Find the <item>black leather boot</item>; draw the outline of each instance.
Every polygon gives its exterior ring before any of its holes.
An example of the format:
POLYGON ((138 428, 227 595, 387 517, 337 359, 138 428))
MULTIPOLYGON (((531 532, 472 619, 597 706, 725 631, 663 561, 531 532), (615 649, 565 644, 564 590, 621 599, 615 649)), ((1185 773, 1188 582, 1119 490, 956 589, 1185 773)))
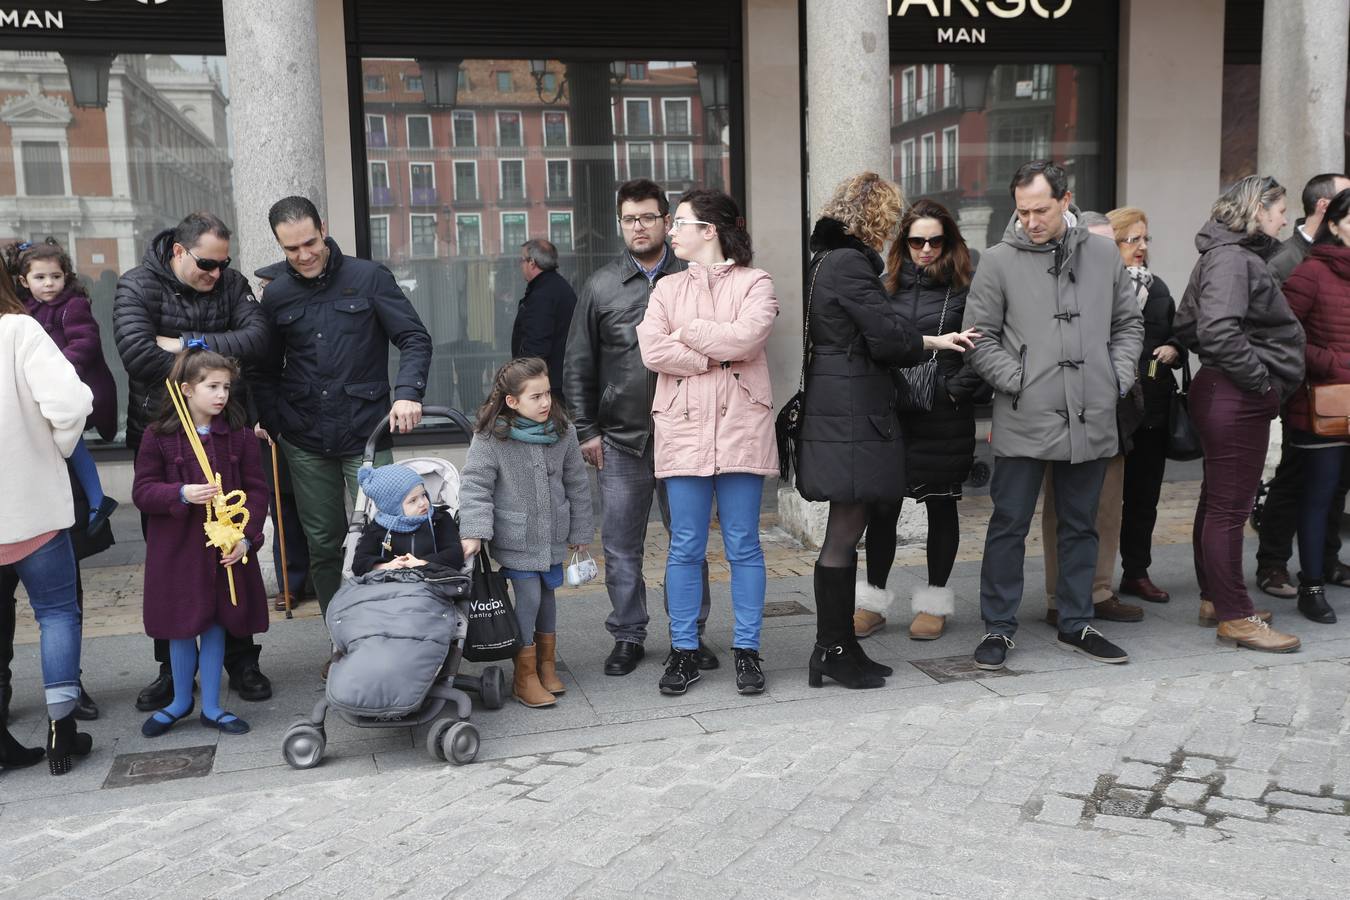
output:
POLYGON ((855 654, 852 624, 854 583, 856 576, 856 565, 840 568, 823 566, 818 563, 814 570, 814 587, 818 621, 816 645, 811 655, 808 672, 808 684, 813 687, 822 687, 823 677, 829 677, 848 688, 874 688, 884 686, 884 677, 878 672, 869 672, 855 654))
POLYGON ((1300 577, 1300 585, 1298 589, 1297 606, 1299 612, 1311 621, 1323 624, 1331 624, 1337 622, 1336 614, 1325 598, 1324 583, 1304 581, 1300 577))
POLYGON ((832 624, 831 634, 835 635, 834 627, 838 629, 836 637, 831 637, 831 642, 837 641, 844 644, 846 652, 855 660, 864 671, 884 678, 893 675, 892 668, 871 659, 867 656, 856 636, 853 627, 853 617, 856 607, 857 556, 849 567, 836 568, 817 565, 816 572, 818 581, 817 600, 819 605, 819 586, 823 578, 824 588, 834 599, 835 605, 831 606, 831 614, 837 617, 832 624))
POLYGON ((49 720, 49 726, 46 751, 50 771, 53 776, 66 774, 72 769, 72 756, 86 756, 92 751, 92 739, 90 735, 78 732, 74 714, 72 713, 58 720, 49 720))
POLYGON ((0 769, 18 768, 31 766, 39 762, 45 755, 42 748, 27 748, 22 746, 10 733, 6 728, 0 725, 0 769))

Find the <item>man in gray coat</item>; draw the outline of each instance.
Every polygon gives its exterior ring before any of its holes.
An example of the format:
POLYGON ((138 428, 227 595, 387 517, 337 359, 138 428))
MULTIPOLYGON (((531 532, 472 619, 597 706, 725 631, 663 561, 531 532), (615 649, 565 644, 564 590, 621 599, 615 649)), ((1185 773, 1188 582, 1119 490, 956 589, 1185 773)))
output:
POLYGON ((992 436, 995 463, 990 492, 995 507, 987 531, 981 582, 981 609, 987 633, 974 654, 978 668, 1002 669, 1017 626, 1016 614, 1023 596, 1025 541, 1048 464, 1055 494, 1059 572, 1057 585, 1059 645, 1103 662, 1124 663, 1129 657, 1093 628, 1092 582, 1097 552, 1096 511, 1108 460, 1119 452, 1116 406, 1137 378, 1136 363, 1142 348, 1144 322, 1128 276, 1114 243, 1077 225, 1065 170, 1047 161, 1034 161, 1021 166, 1010 184, 1017 211, 1001 242, 983 255, 967 300, 963 327, 981 334, 968 358, 975 371, 995 389, 992 436))

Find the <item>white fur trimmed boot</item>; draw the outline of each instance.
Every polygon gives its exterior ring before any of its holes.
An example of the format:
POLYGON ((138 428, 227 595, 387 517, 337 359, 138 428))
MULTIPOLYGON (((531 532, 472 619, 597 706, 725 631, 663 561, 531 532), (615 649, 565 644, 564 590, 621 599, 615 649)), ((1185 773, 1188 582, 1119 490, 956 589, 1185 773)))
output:
POLYGON ((855 611, 853 617, 853 625, 856 638, 865 638, 884 628, 887 614, 894 600, 894 592, 887 589, 874 586, 860 578, 856 583, 855 592, 855 611))
POLYGON ((955 595, 951 588, 931 586, 916 589, 913 595, 912 602, 914 617, 910 627, 910 637, 914 640, 935 640, 943 634, 946 617, 954 613, 955 595))

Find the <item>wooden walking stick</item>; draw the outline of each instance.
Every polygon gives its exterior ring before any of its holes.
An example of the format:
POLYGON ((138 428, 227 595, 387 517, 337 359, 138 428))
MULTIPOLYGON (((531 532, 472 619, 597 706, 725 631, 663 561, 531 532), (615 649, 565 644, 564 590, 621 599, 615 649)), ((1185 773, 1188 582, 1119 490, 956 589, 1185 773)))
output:
POLYGON ((282 495, 279 477, 278 446, 274 441, 269 440, 271 448, 271 461, 275 500, 275 510, 276 538, 281 560, 281 570, 278 580, 282 587, 286 619, 293 619, 291 591, 289 589, 288 565, 284 535, 282 495))

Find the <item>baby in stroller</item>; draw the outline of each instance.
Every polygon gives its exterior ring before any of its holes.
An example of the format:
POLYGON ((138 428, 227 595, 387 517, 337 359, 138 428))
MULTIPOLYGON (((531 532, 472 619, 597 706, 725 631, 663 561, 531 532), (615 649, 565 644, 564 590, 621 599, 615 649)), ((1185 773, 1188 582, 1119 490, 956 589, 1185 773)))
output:
POLYGON ((351 569, 354 575, 361 576, 373 570, 412 568, 433 564, 459 570, 464 561, 458 528, 452 512, 445 506, 432 506, 424 481, 418 473, 404 465, 392 464, 374 468, 361 468, 358 473, 358 482, 364 494, 378 510, 361 532, 352 560, 351 569))

